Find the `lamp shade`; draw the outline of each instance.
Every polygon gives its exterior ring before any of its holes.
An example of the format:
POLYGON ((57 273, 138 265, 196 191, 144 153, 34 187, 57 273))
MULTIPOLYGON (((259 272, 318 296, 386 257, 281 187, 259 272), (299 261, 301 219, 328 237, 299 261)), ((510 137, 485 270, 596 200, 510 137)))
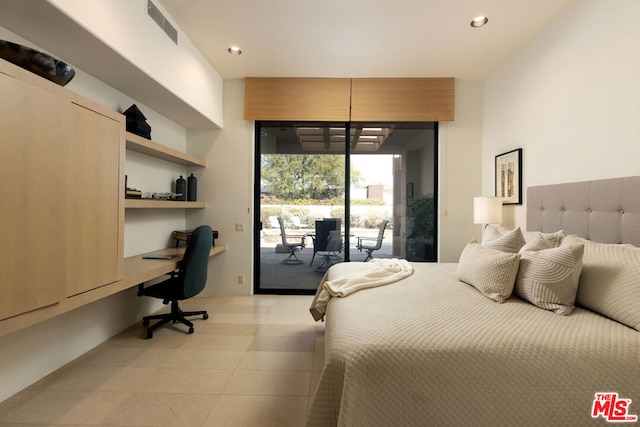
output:
POLYGON ((494 197, 474 197, 474 224, 500 224, 502 221, 502 198, 494 197))

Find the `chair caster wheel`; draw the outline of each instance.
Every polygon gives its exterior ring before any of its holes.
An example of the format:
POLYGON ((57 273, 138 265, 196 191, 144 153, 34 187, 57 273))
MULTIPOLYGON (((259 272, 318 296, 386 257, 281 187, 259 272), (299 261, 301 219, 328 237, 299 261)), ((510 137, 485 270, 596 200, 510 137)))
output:
POLYGON ((151 322, 147 319, 143 319, 143 326, 148 326, 150 323, 151 322))
POLYGON ((190 327, 188 331, 189 334, 193 334, 194 332, 194 328, 192 327, 190 327))
POLYGON ((151 331, 147 331, 146 336, 147 339, 149 339, 153 338, 153 333, 151 331))
POLYGON ((209 317, 207 313, 206 312, 203 316, 203 320, 207 320, 209 317))

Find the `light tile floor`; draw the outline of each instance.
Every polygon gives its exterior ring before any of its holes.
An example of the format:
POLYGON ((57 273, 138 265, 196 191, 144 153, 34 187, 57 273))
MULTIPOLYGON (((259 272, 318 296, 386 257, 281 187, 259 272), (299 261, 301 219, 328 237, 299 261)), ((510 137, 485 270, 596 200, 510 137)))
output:
POLYGON ((202 427, 217 426, 303 426, 310 401, 318 381, 324 358, 324 324, 314 322, 308 310, 312 296, 247 296, 243 297, 198 297, 181 303, 182 309, 205 309, 209 311, 209 320, 194 319, 195 334, 185 334, 183 326, 169 326, 156 331, 152 340, 144 339, 144 329, 140 322, 11 398, 0 404, 0 426, 171 426, 202 427))

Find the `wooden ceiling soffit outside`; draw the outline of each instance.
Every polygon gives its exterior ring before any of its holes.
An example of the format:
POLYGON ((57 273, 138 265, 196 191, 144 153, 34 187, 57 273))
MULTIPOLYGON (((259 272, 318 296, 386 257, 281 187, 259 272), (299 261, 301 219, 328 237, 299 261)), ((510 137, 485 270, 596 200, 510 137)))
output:
POLYGON ((329 78, 246 78, 245 87, 245 99, 244 120, 304 121, 333 121, 344 122, 349 121, 350 111, 350 94, 351 79, 329 78))
POLYGON ((455 78, 356 78, 352 79, 330 78, 253 78, 246 78, 244 120, 305 121, 421 122, 454 121, 455 78))

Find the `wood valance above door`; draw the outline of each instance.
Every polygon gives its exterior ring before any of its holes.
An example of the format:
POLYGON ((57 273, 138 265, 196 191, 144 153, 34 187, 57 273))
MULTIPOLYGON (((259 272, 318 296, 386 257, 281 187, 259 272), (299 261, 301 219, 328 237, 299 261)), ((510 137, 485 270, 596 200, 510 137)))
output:
POLYGON ((350 111, 350 79, 315 78, 246 78, 245 89, 245 105, 244 116, 245 120, 298 121, 335 121, 344 122, 349 121, 350 111))
POLYGON ((245 109, 244 118, 248 120, 301 121, 386 121, 411 122, 454 121, 455 78, 363 78, 359 79, 323 78, 247 78, 245 88, 245 109))

